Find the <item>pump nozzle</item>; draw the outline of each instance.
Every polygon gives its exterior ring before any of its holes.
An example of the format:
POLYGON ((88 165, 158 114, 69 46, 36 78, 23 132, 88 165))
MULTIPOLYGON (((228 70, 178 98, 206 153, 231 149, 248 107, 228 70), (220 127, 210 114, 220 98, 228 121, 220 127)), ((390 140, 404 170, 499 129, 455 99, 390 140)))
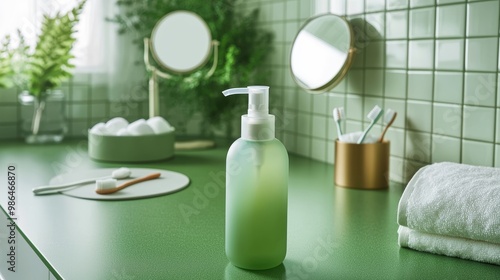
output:
POLYGON ((223 95, 227 97, 227 96, 237 94, 248 94, 249 92, 248 88, 231 88, 233 89, 229 89, 222 91, 223 95))
POLYGON ((245 138, 255 140, 266 140, 274 138, 274 116, 269 114, 269 86, 249 86, 245 88, 234 88, 223 91, 224 96, 227 96, 237 94, 249 94, 248 103, 248 114, 242 117, 242 137, 245 138))
POLYGON ((249 94, 248 105, 248 116, 256 118, 264 118, 268 117, 269 97, 269 86, 249 86, 246 88, 236 88, 230 89, 223 91, 224 96, 227 96, 235 94, 249 94))

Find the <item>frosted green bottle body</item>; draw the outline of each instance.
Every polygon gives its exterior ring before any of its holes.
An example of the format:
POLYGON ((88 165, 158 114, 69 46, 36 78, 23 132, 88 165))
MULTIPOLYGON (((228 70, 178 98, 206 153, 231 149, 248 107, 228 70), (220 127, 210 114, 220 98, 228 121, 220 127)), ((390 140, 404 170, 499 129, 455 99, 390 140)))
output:
POLYGON ((288 154, 282 143, 276 139, 265 141, 249 141, 240 138, 233 143, 228 152, 226 166, 226 220, 225 239, 226 255, 233 265, 247 269, 267 269, 277 266, 282 263, 286 255, 287 221, 288 173, 288 154))

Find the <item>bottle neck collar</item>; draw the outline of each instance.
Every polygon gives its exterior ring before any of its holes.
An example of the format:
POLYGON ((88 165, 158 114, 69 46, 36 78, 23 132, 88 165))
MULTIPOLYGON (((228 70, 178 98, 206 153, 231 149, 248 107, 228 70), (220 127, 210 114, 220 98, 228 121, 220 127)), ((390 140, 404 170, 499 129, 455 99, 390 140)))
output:
POLYGON ((270 114, 265 118, 251 118, 244 114, 241 118, 241 138, 246 140, 259 141, 266 141, 271 140, 275 138, 275 116, 270 114))

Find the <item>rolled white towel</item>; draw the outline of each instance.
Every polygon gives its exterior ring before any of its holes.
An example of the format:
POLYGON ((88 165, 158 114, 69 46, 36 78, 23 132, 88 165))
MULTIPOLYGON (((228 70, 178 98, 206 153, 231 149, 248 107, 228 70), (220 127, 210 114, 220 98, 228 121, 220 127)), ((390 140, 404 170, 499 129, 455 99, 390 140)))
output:
POLYGON ((415 250, 465 259, 489 263, 500 265, 500 244, 486 242, 463 238, 427 233, 411 229, 403 226, 399 226, 398 233, 398 244, 402 247, 410 248, 415 250))
POLYGON ((500 168, 474 166, 463 164, 444 162, 429 165, 420 169, 413 177, 405 189, 399 203, 398 210, 398 224, 422 232, 471 239, 500 244, 500 168))

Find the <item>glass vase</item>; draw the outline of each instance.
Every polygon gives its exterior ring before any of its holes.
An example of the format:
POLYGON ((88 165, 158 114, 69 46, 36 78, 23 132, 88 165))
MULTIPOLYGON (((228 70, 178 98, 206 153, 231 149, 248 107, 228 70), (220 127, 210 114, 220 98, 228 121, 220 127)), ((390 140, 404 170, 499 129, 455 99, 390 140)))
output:
POLYGON ((38 98, 25 91, 19 94, 19 101, 21 105, 21 129, 22 135, 27 143, 57 143, 62 141, 67 131, 67 122, 65 114, 65 106, 66 106, 64 93, 59 90, 54 90, 41 95, 42 96, 38 98))

